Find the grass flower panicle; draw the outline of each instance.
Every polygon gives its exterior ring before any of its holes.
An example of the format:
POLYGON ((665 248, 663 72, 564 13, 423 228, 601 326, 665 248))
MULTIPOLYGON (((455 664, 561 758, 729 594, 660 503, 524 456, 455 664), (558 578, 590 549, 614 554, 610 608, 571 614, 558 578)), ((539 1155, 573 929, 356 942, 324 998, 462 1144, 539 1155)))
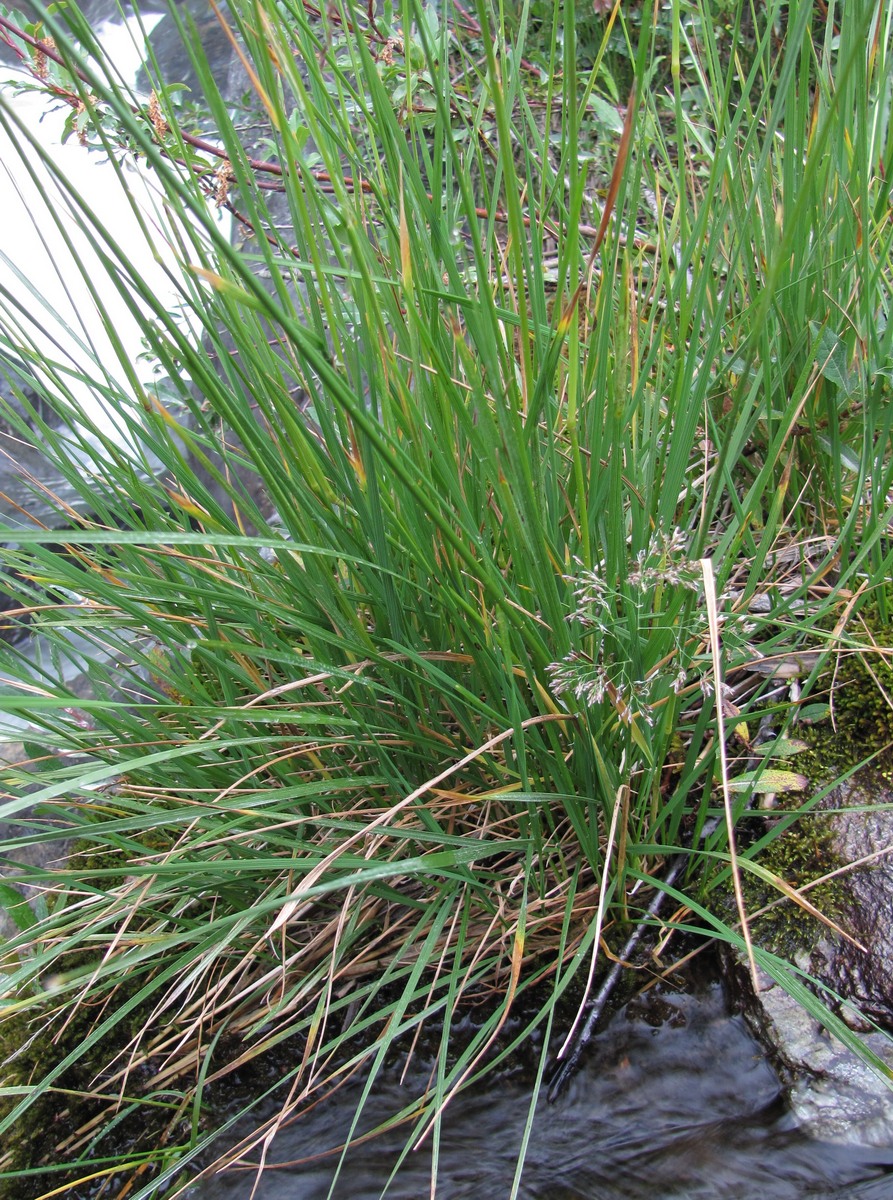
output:
POLYGON ((655 701, 665 697, 668 689, 678 695, 686 685, 693 630, 699 618, 690 606, 681 605, 671 592, 700 590, 699 566, 687 556, 687 536, 678 528, 669 532, 659 527, 651 536, 647 545, 628 561, 621 583, 612 588, 607 581, 605 566, 566 577, 573 587, 575 607, 565 620, 580 627, 593 645, 573 650, 561 660, 546 667, 553 695, 571 694, 585 706, 600 705, 607 698, 628 724, 634 716, 653 726, 655 701))

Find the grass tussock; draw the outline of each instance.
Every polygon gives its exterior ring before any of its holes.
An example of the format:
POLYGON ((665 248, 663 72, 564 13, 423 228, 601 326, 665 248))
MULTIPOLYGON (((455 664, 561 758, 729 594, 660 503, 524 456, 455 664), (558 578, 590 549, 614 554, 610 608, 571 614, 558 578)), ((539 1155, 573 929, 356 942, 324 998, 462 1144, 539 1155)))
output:
MULTIPOLYGON (((88 1088, 99 1109, 34 1176, 50 1192, 57 1168, 143 1196, 188 1179, 215 1136, 201 1125, 206 1089, 248 1061, 287 1043, 280 1121, 356 1070, 372 1085, 393 1052, 424 1033, 436 1064, 428 1091, 406 1108, 407 1146, 439 1123, 449 1096, 553 1017, 605 940, 644 911, 671 857, 690 856, 670 924, 744 946, 746 925, 713 911, 709 896, 750 863, 728 834, 759 791, 804 785, 756 736, 762 722, 787 738, 831 654, 855 647, 851 619, 871 597, 886 611, 891 497, 889 130, 892 17, 883 4, 731 6, 719 28, 707 0, 627 15, 619 5, 577 34, 573 6, 390 8, 233 2, 223 20, 244 68, 244 95, 223 97, 197 37, 174 9, 197 83, 188 99, 152 66, 149 99, 122 85, 76 5, 31 25, 3 17, 11 41, 72 116, 73 133, 124 169, 132 155, 150 168, 157 192, 144 232, 179 259, 178 291, 192 328, 161 304, 82 194, 67 201, 107 264, 114 295, 95 297, 107 330, 124 311, 138 321, 153 370, 149 382, 132 362, 54 357, 37 336, 42 290, 0 293, 0 343, 26 411, 26 377, 69 427, 7 414, 23 440, 38 432, 63 482, 53 529, 24 519, 4 534, 19 600, 41 642, 36 661, 13 642, 3 650, 7 711, 27 723, 23 761, 5 771, 5 852, 78 842, 74 856, 27 870, 36 897, 27 908, 3 891, 21 930, 2 945, 6 1018, 57 1045, 6 1088, 1 1171, 20 1173, 15 1133, 85 1055, 113 1046, 88 1088), (164 1132, 146 1159, 117 1148, 113 1129, 127 1108, 163 1114, 164 1132), (506 1042, 500 1036, 519 993, 537 986, 533 1017, 506 1042), (475 1034, 457 1047, 452 1026, 470 1002, 481 1011, 475 1034), (718 605, 709 620, 702 559, 711 558, 718 605), (72 388, 75 377, 101 404, 87 411, 72 388), (239 245, 219 227, 217 208, 231 212, 239 245)), ((755 945, 756 962, 822 1012, 782 960, 755 945)), ((0 120, 26 157, 39 155, 3 99, 0 120)))

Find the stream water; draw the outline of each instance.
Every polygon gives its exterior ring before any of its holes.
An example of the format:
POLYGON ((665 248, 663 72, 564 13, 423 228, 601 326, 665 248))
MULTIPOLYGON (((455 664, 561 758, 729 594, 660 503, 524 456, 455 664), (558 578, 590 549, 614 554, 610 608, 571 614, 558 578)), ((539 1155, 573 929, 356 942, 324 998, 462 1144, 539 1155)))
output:
MULTIPOLYGON (((741 1018, 730 1014, 721 985, 714 982, 683 993, 663 985, 621 1009, 594 1040, 566 1094, 553 1107, 542 1102, 536 1113, 517 1196, 523 1200, 785 1200, 802 1198, 888 1200, 893 1196, 893 1151, 817 1142, 796 1126, 786 1109, 779 1080, 741 1018)), ((283 1128, 271 1145, 255 1192, 256 1165, 248 1164, 202 1180, 190 1193, 191 1200, 346 1200, 416 1200, 432 1194, 432 1151, 430 1141, 409 1155, 391 1180, 408 1135, 404 1126, 354 1148, 341 1160, 337 1149, 348 1134, 362 1088, 357 1083, 283 1128)), ((437 1200, 509 1199, 532 1094, 530 1074, 519 1066, 458 1097, 446 1110, 435 1180, 437 1200)), ((420 1064, 401 1086, 396 1070, 373 1092, 362 1114, 359 1130, 373 1129, 423 1090, 431 1064, 420 1064)))

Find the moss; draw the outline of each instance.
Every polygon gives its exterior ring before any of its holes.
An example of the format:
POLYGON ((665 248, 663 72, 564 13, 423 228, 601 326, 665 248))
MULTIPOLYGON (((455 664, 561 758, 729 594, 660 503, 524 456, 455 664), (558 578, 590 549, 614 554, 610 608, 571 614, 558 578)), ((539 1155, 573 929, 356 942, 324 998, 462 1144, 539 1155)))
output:
MULTIPOLYGON (((792 887, 799 888, 832 872, 844 863, 835 850, 827 817, 803 816, 770 843, 756 858, 757 863, 792 887)), ((775 904, 782 896, 778 889, 748 872, 744 880, 746 906, 749 912, 757 912, 771 903, 771 909, 751 922, 751 932, 756 943, 790 960, 800 949, 811 947, 822 936, 825 926, 791 899, 775 904)), ((806 894, 809 903, 830 920, 836 920, 848 907, 850 894, 844 878, 838 877, 810 889, 806 894)))
MULTIPOLYGON (((144 1105, 130 1099, 140 1091, 140 1072, 132 1072, 128 1082, 128 1100, 119 1107, 115 1098, 96 1099, 96 1091, 117 1067, 116 1057, 127 1049, 134 1032, 134 1020, 127 1019, 87 1051, 82 1048, 104 1015, 87 1005, 60 1015, 50 998, 41 1010, 17 1013, 0 1020, 0 1079, 6 1089, 36 1086, 50 1068, 76 1051, 74 1060, 54 1081, 52 1090, 35 1100, 4 1136, 0 1196, 5 1200, 31 1200, 59 1187, 71 1188, 75 1180, 94 1174, 102 1160, 126 1151, 131 1163, 136 1155, 150 1155, 180 1118, 176 1106, 144 1105), (52 1169, 62 1162, 72 1163, 76 1156, 58 1149, 69 1139, 81 1146, 82 1164, 62 1171, 52 1169), (99 1117, 95 1134, 84 1136, 90 1122, 99 1117)), ((64 1193, 78 1197, 93 1195, 103 1181, 101 1176, 94 1184, 64 1193)), ((13 1095, 0 1101, 0 1116, 7 1117, 21 1097, 13 1095)), ((112 1003, 123 1003, 127 998, 116 993, 112 1003)))
MULTIPOLYGON (((796 809, 876 754, 870 770, 889 785, 893 779, 893 707, 887 697, 893 697, 893 664, 881 654, 857 652, 843 656, 835 665, 831 689, 833 718, 817 724, 797 726, 797 737, 809 743, 809 749, 798 756, 792 766, 809 779, 809 793, 781 796, 775 814, 761 817, 754 837, 763 838, 770 821, 796 809)), ((836 849, 829 817, 819 812, 805 813, 775 837, 753 860, 796 889, 846 865, 836 849)), ((800 949, 811 948, 828 930, 793 901, 785 900, 752 922, 751 931, 757 944, 790 959, 800 949)), ((853 903, 845 875, 808 890, 808 901, 831 921, 843 916, 853 903)), ((753 913, 781 898, 777 889, 745 870, 742 877, 747 911, 753 913)), ((876 603, 859 614, 865 631, 883 647, 889 642, 890 630, 876 603)), ((718 906, 728 920, 735 921, 731 887, 723 889, 718 906)))
POLYGON ((885 587, 883 608, 879 598, 859 611, 859 623, 865 648, 845 655, 836 664, 832 693, 834 724, 832 733, 838 755, 846 756, 848 741, 850 745, 849 765, 862 760, 873 750, 888 748, 893 744, 893 661, 888 654, 878 653, 872 645, 889 650, 891 638, 890 612, 893 608, 893 584, 885 587))

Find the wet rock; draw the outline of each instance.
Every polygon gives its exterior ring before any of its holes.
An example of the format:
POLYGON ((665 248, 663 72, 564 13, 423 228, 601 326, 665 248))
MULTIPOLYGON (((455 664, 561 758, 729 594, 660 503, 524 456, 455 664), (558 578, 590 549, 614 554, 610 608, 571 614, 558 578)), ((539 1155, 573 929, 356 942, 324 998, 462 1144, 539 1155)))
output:
POLYGON ((58 428, 60 421, 40 391, 29 380, 28 373, 0 354, 0 520, 9 525, 22 525, 33 528, 35 524, 48 524, 59 509, 48 497, 63 492, 66 504, 76 504, 77 497, 58 471, 52 470, 40 448, 39 424, 43 423, 58 428))
MULTIPOLYGON (((48 813, 38 813, 36 809, 26 807, 14 815, 12 820, 0 822, 0 842, 20 840, 23 844, 5 854, 0 861, 0 883, 20 893, 24 902, 31 904, 40 897, 41 888, 18 882, 30 869, 53 868, 64 864, 71 847, 70 840, 63 838, 51 841, 24 843, 29 833, 47 832, 55 823, 48 813)), ((29 757, 21 742, 0 742, 0 804, 11 797, 5 786, 5 775, 29 757)), ((12 892, 4 891, 3 904, 0 908, 0 942, 16 935, 20 928, 9 909, 12 892)))
MULTIPOLYGON (((48 526, 58 522, 58 508, 49 498, 63 495, 65 504, 78 511, 78 497, 41 451, 38 425, 43 422, 57 428, 58 420, 40 393, 30 386, 26 375, 9 360, 0 355, 0 521, 6 528, 48 526)), ((0 541, 0 638, 10 640, 21 633, 23 626, 16 614, 24 601, 21 592, 22 580, 3 553, 13 543, 0 541)))
POLYGON ((893 860, 893 811, 888 806, 893 805, 893 790, 878 774, 864 769, 852 780, 837 789, 828 800, 828 806, 845 810, 830 817, 835 851, 844 862, 862 864, 846 875, 851 896, 846 929, 870 951, 866 954, 846 941, 819 944, 813 955, 815 971, 863 1014, 893 1031, 893 860))
MULTIPOLYGON (((732 972, 747 1023, 775 1058, 792 1112, 802 1127, 818 1140, 856 1145, 893 1146, 893 1094, 889 1082, 829 1033, 769 976, 761 973, 759 991, 754 995, 745 967, 738 961, 732 972)), ((883 1033, 860 1034, 866 1045, 893 1070, 893 1045, 883 1033)))
MULTIPOLYGON (((201 85, 187 47, 184 43, 177 21, 181 21, 189 32, 193 30, 216 77, 224 77, 234 55, 229 34, 223 24, 205 0, 176 0, 176 20, 163 3, 138 5, 142 14, 158 12, 163 15, 148 39, 156 61, 162 65, 166 84, 183 84, 194 94, 201 94, 201 85)), ((151 88, 150 76, 143 70, 137 80, 137 87, 146 94, 151 88)), ((224 19, 228 9, 225 3, 220 6, 224 19)))
POLYGON ((843 938, 828 934, 801 951, 794 964, 823 983, 840 997, 837 1013, 887 1067, 887 1078, 832 1035, 767 975, 762 974, 755 993, 746 967, 738 957, 727 961, 729 976, 748 1022, 779 1063, 793 1113, 814 1137, 829 1141, 878 1146, 893 1146, 893 1038, 887 1035, 893 1028, 893 813, 882 806, 893 804, 893 790, 876 774, 864 770, 826 797, 833 848, 843 862, 860 864, 846 874, 848 899, 833 919, 867 949, 867 953, 843 938))

